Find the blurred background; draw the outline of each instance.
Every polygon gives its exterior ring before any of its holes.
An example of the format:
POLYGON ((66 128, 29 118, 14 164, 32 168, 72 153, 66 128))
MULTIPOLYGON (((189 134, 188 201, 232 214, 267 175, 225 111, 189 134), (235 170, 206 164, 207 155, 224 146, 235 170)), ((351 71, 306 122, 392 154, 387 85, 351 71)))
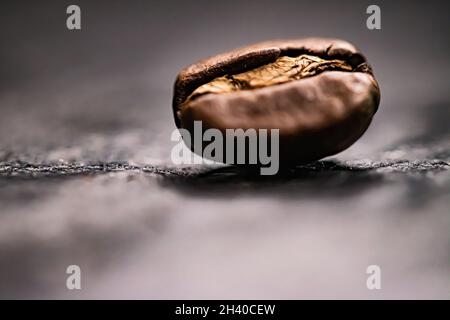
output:
POLYGON ((0 298, 111 298, 208 299, 225 298, 246 299, 355 298, 449 298, 450 129, 449 56, 450 23, 448 15, 450 5, 443 1, 210 1, 7 1, 0 3, 0 298), (234 168, 177 168, 170 163, 171 133, 175 128, 171 107, 173 83, 180 69, 198 59, 255 42, 279 38, 299 38, 311 36, 336 37, 352 42, 368 57, 381 88, 382 97, 379 110, 366 134, 349 149, 336 156, 281 177, 260 180, 234 168), (66 290, 67 265, 78 264, 82 271, 82 291, 66 290), (66 7, 73 3, 80 6, 82 30, 71 31, 66 28, 66 7), (382 290, 366 289, 366 268, 373 263, 382 269, 382 290), (381 7, 381 30, 366 29, 366 8, 373 3, 381 7))

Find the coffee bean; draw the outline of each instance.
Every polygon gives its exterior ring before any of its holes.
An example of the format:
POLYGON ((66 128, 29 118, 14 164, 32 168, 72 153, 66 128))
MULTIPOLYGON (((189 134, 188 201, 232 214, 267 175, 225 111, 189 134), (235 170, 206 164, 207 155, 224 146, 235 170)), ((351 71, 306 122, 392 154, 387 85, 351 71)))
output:
POLYGON ((366 59, 352 44, 341 40, 317 38, 309 38, 297 40, 278 40, 259 43, 205 59, 187 67, 178 74, 174 88, 173 108, 176 126, 187 129, 193 134, 193 121, 202 121, 204 129, 215 128, 224 133, 226 129, 279 129, 280 163, 285 164, 298 164, 310 162, 338 153, 352 145, 367 129, 378 107, 380 98, 380 90, 371 68, 366 59))

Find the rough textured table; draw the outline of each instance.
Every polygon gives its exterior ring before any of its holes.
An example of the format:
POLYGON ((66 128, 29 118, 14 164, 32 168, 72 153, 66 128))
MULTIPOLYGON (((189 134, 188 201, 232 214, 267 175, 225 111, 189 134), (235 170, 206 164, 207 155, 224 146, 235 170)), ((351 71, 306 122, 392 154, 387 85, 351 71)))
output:
POLYGON ((210 298, 449 298, 450 128, 450 97, 448 89, 448 39, 449 33, 448 8, 410 2, 406 12, 401 4, 381 3, 384 29, 378 32, 365 29, 365 6, 343 2, 337 10, 341 15, 327 16, 327 24, 317 23, 325 8, 330 9, 334 2, 304 6, 297 1, 265 5, 272 10, 254 10, 258 2, 233 3, 152 4, 143 2, 111 3, 106 11, 103 3, 82 2, 83 30, 75 34, 64 29, 65 6, 43 3, 38 11, 18 2, 7 6, 8 16, 0 20, 9 28, 0 28, 1 37, 9 44, 2 46, 0 96, 0 298, 210 298), (206 55, 267 38, 306 36, 311 34, 341 37, 356 43, 370 57, 382 89, 382 102, 373 123, 362 139, 349 149, 333 158, 283 171, 276 177, 261 177, 246 169, 223 166, 174 166, 170 161, 170 134, 174 128, 170 105, 172 82, 180 67, 206 55), (82 291, 68 291, 65 286, 67 265, 78 264, 82 271, 82 291), (366 289, 367 265, 380 265, 382 273, 382 290, 366 289), (421 24, 403 25, 405 13, 410 21, 426 21, 421 24), (192 21, 180 27, 172 25, 175 20, 192 21), (228 29, 216 23, 227 17, 228 29))

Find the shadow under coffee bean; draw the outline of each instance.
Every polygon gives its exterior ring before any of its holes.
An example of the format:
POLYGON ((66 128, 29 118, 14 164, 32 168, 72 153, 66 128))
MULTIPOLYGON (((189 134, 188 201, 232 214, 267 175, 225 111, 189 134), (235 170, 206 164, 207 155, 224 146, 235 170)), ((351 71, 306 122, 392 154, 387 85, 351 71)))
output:
MULTIPOLYGON (((217 128, 224 136, 227 129, 258 130, 279 130, 279 162, 284 165, 300 164, 315 161, 342 151, 359 139, 368 127, 378 107, 380 99, 380 90, 371 68, 366 59, 352 44, 341 40, 318 38, 295 40, 278 40, 259 43, 205 59, 187 67, 178 74, 174 87, 173 110, 177 127, 187 129, 190 133, 191 141, 185 141, 191 150, 203 156, 202 150, 194 150, 194 122, 201 121, 204 130, 217 128)), ((227 153, 224 147, 223 154, 227 153)))

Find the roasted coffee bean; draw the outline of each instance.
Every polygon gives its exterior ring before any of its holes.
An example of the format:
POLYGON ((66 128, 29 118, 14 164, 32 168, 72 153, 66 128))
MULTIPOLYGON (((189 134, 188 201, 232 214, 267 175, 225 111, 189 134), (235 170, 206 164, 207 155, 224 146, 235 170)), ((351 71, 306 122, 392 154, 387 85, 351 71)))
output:
POLYGON ((298 40, 277 40, 260 43, 211 57, 189 66, 179 73, 174 86, 173 109, 177 128, 186 128, 193 134, 193 121, 202 121, 203 128, 215 128, 223 132, 227 129, 279 129, 280 163, 300 164, 317 160, 340 152, 352 145, 367 129, 379 105, 380 91, 370 66, 363 55, 350 43, 335 39, 310 38, 298 40))

